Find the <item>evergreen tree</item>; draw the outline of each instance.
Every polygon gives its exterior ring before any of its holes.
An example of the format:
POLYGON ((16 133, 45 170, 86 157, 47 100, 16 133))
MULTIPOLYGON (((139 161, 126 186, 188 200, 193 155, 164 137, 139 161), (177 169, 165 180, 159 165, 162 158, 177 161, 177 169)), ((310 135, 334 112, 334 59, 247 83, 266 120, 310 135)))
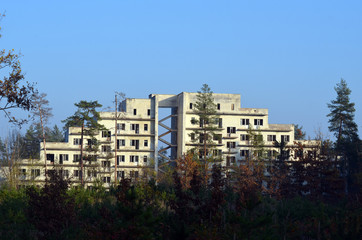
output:
POLYGON ((213 141, 218 135, 216 134, 217 128, 217 120, 216 116, 217 106, 214 102, 213 93, 210 88, 207 84, 203 84, 201 91, 198 91, 197 100, 195 104, 194 114, 198 115, 198 119, 195 119, 193 123, 199 125, 199 128, 193 131, 193 142, 198 143, 196 149, 198 152, 199 159, 204 163, 204 172, 206 175, 207 167, 207 162, 211 160, 213 156, 212 150, 215 145, 213 141))
POLYGON ((49 137, 48 142, 64 142, 65 138, 63 132, 59 129, 57 125, 54 125, 53 129, 49 131, 49 137))
POLYGON ((358 127, 354 120, 355 104, 351 102, 349 98, 351 91, 348 87, 345 80, 341 79, 340 83, 334 88, 337 94, 337 98, 327 105, 331 112, 327 116, 329 119, 329 130, 334 133, 336 138, 335 149, 337 153, 342 159, 344 167, 343 171, 347 174, 349 192, 350 191, 356 188, 354 179, 361 170, 361 157, 359 156, 360 140, 358 136, 358 127))
POLYGON ((84 152, 84 136, 86 135, 90 137, 92 142, 95 138, 94 137, 96 131, 101 130, 106 128, 103 125, 99 124, 99 120, 101 120, 100 115, 97 109, 103 106, 97 102, 99 101, 80 101, 79 103, 75 103, 75 106, 78 108, 74 115, 71 116, 62 122, 65 122, 65 127, 69 128, 70 127, 81 127, 81 133, 80 156, 81 173, 80 175, 82 186, 83 184, 84 172, 83 168, 84 152))

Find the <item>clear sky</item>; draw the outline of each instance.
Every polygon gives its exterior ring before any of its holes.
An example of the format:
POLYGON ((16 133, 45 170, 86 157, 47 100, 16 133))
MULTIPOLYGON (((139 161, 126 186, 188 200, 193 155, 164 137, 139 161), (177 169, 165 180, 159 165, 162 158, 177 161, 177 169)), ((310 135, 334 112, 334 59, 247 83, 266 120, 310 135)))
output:
MULTIPOLYGON (((292 1, 240 1, 186 0, 148 1, 126 0, 102 1, 80 0, 74 1, 0 0, 0 11, 7 14, 1 22, 3 36, 0 40, 0 49, 15 49, 22 53, 21 63, 28 82, 36 82, 39 91, 47 93, 54 116, 51 122, 58 123, 75 112, 74 103, 83 100, 97 100, 105 106, 112 106, 115 91, 124 92, 128 98, 147 98, 150 93, 169 94, 198 91, 203 83, 207 83, 215 93, 234 93, 242 95, 242 107, 269 108, 269 123, 295 123, 303 126, 309 136, 313 138, 315 130, 320 128, 328 137, 328 112, 327 103, 336 97, 334 86, 344 77, 352 91, 351 101, 356 103, 356 121, 361 137, 362 107, 362 1, 310 1, 306 0, 292 1)), ((6 120, 0 117, 1 135, 8 133, 6 120)))

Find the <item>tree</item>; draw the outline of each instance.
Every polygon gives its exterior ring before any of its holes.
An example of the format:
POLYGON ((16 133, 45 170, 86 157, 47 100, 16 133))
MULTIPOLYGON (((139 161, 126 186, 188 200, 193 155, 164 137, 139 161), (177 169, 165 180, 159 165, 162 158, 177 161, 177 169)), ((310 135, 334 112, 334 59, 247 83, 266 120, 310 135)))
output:
POLYGON ((83 179, 84 173, 83 169, 84 151, 83 153, 84 147, 84 136, 86 135, 91 137, 91 141, 93 144, 95 140, 94 136, 96 131, 104 129, 106 128, 102 125, 97 122, 101 120, 99 112, 95 109, 102 107, 103 106, 96 101, 84 101, 84 100, 74 104, 78 108, 74 115, 69 117, 63 121, 65 123, 65 127, 69 128, 70 127, 81 127, 81 140, 80 149, 81 153, 80 160, 81 170, 80 175, 81 179, 81 183, 83 186, 83 179))
POLYGON ((337 94, 336 99, 327 104, 331 112, 326 116, 329 117, 329 130, 334 133, 334 135, 336 138, 335 149, 338 155, 342 157, 345 163, 345 171, 347 175, 348 186, 349 190, 352 190, 354 184, 352 179, 360 172, 361 164, 361 159, 359 155, 360 150, 361 142, 358 136, 358 129, 357 125, 354 120, 354 111, 355 113, 354 103, 350 102, 349 95, 351 94, 351 90, 349 89, 345 80, 341 78, 341 81, 336 85, 335 90, 337 94))
MULTIPOLYGON (((34 108, 34 105, 32 101, 32 97, 36 92, 35 85, 28 82, 23 83, 24 77, 22 73, 20 61, 19 62, 20 55, 16 54, 13 49, 8 51, 3 48, 0 52, 0 69, 5 71, 5 75, 0 77, 0 111, 3 111, 5 115, 9 120, 11 122, 20 125, 28 120, 24 119, 18 119, 12 116, 10 111, 13 109, 20 109, 28 111, 34 108)), ((0 15, 0 20, 4 15, 0 15)))
POLYGON ((46 176, 47 174, 47 167, 46 140, 45 127, 50 117, 52 117, 52 108, 49 107, 49 102, 46 98, 47 94, 43 93, 40 94, 36 93, 38 94, 34 94, 32 99, 34 106, 34 108, 32 112, 35 116, 39 117, 40 124, 41 128, 42 138, 44 151, 45 171, 46 176))
POLYGON ((294 139, 297 140, 304 140, 306 135, 306 132, 302 130, 303 128, 304 127, 297 125, 299 124, 294 124, 294 139))
POLYGON ((57 125, 54 125, 53 129, 48 133, 49 137, 48 138, 48 142, 64 142, 65 138, 63 132, 59 129, 57 125))
POLYGON ((330 125, 329 126, 329 130, 334 133, 334 134, 337 139, 337 149, 341 150, 344 141, 353 141, 358 139, 358 130, 357 125, 354 121, 354 114, 355 110, 354 106, 355 104, 350 102, 349 95, 351 94, 351 90, 349 89, 345 80, 341 79, 340 83, 334 88, 337 94, 336 100, 332 100, 331 103, 328 103, 328 107, 331 112, 326 116, 330 118, 329 121, 330 125))
POLYGON ((214 133, 217 131, 217 119, 215 115, 217 110, 217 106, 214 102, 213 93, 210 88, 207 84, 203 84, 201 91, 198 91, 197 98, 195 105, 194 113, 198 116, 198 119, 195 119, 193 123, 195 124, 199 124, 199 128, 193 131, 193 141, 201 143, 196 147, 198 151, 199 157, 204 163, 204 172, 206 177, 208 157, 213 155, 211 150, 215 145, 213 141, 218 135, 214 133))

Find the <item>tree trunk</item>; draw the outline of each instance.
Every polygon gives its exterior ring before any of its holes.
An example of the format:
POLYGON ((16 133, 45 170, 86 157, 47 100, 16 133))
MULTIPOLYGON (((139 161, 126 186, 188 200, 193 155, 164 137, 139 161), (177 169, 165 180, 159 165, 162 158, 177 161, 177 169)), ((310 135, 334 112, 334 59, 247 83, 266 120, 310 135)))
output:
POLYGON ((81 168, 80 176, 81 174, 81 185, 84 186, 83 181, 83 147, 84 131, 84 121, 82 122, 81 133, 81 154, 80 158, 81 168))

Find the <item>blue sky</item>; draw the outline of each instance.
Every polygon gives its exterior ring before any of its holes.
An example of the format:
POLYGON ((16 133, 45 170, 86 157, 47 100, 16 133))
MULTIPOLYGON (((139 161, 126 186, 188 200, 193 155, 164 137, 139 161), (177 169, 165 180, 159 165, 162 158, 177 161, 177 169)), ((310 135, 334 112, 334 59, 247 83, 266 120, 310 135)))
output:
MULTIPOLYGON (((28 82, 36 82, 39 90, 47 93, 54 116, 51 122, 57 124, 75 112, 74 103, 83 100, 97 100, 105 106, 112 106, 115 91, 121 91, 131 98, 147 98, 150 93, 175 94, 182 92, 195 92, 206 82, 216 93, 236 93, 242 95, 242 107, 268 108, 270 123, 296 123, 303 126, 309 136, 313 138, 315 130, 320 128, 326 136, 333 137, 328 131, 327 103, 336 97, 334 86, 344 77, 352 91, 351 100, 356 103, 356 122, 361 136, 362 77, 362 1, 354 1, 205 1, 155 1, 120 1, 35 1, 1 0, 0 11, 7 14, 1 22, 3 36, 0 40, 0 49, 14 49, 22 53, 21 63, 28 82)), ((0 136, 8 133, 6 120, 0 117, 0 136)))

